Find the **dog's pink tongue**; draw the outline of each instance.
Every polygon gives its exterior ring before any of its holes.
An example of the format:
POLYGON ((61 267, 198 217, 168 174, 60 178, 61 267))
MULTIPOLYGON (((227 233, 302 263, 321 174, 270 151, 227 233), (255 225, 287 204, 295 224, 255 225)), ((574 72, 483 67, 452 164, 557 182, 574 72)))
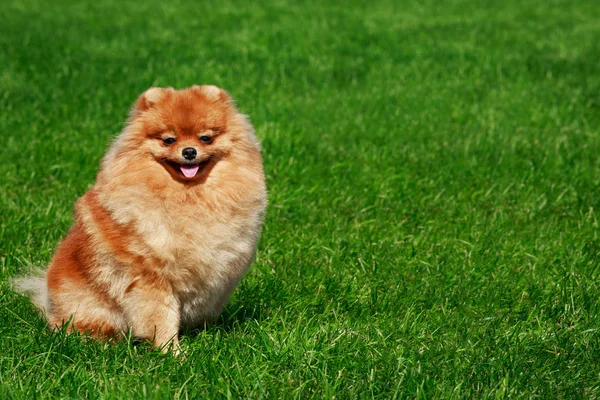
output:
POLYGON ((188 165, 180 165, 180 169, 183 174, 188 178, 194 177, 198 171, 199 167, 198 165, 192 165, 194 166, 188 165))

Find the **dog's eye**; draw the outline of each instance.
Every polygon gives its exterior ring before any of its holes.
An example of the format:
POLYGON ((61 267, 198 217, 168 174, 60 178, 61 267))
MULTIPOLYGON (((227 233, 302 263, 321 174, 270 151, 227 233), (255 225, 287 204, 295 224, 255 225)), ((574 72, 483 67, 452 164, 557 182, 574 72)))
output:
POLYGON ((163 143, 166 145, 170 145, 176 142, 176 139, 171 137, 169 138, 167 138, 163 140, 163 143))
POLYGON ((220 128, 218 127, 214 127, 210 128, 211 130, 211 131, 215 132, 219 132, 220 130, 220 128))
POLYGON ((203 136, 199 136, 201 137, 199 138, 201 142, 208 144, 212 143, 213 139, 211 137, 204 135, 203 136))

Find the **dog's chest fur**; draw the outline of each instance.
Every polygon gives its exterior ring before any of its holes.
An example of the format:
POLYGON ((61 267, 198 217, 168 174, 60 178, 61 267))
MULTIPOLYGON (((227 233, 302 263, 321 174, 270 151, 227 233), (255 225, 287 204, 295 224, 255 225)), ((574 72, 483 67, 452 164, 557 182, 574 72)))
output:
POLYGON ((224 219, 222 213, 219 219, 214 218, 204 210, 190 209, 187 217, 172 219, 165 210, 157 210, 156 214, 139 221, 141 232, 147 232, 153 227, 161 232, 149 235, 143 234, 146 240, 145 244, 162 262, 160 274, 169 280, 180 301, 181 315, 183 325, 195 325, 196 321, 220 312, 220 307, 245 273, 253 259, 257 241, 260 233, 261 216, 258 210, 251 212, 233 212, 224 219))
MULTIPOLYGON (((262 184, 250 189, 244 187, 243 195, 233 198, 226 192, 215 192, 202 201, 182 202, 180 198, 165 200, 132 192, 120 191, 118 197, 111 196, 102 202, 109 210, 116 223, 133 227, 136 236, 127 243, 131 252, 154 261, 149 267, 159 276, 169 282, 180 303, 182 327, 193 327, 221 311, 223 305, 252 262, 261 227, 266 201, 262 184), (127 201, 127 196, 135 196, 136 201, 127 201)), ((122 291, 127 281, 135 279, 133 275, 120 276, 123 283, 116 291, 122 291)))

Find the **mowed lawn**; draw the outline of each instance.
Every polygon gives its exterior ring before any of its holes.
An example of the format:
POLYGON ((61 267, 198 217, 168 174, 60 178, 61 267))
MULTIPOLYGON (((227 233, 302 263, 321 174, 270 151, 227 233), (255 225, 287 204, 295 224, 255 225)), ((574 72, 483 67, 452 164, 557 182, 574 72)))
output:
POLYGON ((600 4, 596 1, 385 1, 365 2, 289 1, 130 2, 118 1, 79 2, 30 0, 3 2, 0 16, 0 399, 16 398, 365 398, 600 397, 600 4), (183 87, 211 82, 228 90, 253 123, 262 142, 271 201, 255 264, 238 288, 218 325, 181 337, 188 356, 179 359, 129 341, 106 344, 49 331, 28 300, 10 290, 9 279, 33 266, 44 267, 72 222, 72 204, 92 184, 106 147, 121 128, 135 97, 151 86, 183 87))

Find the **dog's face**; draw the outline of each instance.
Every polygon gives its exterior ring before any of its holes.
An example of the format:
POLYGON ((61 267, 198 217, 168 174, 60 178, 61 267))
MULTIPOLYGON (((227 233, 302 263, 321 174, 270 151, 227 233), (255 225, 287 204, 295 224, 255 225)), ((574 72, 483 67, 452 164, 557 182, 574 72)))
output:
POLYGON ((194 182, 207 173, 213 165, 228 154, 239 142, 243 142, 243 129, 240 131, 240 115, 232 104, 230 97, 226 92, 214 86, 194 86, 188 89, 176 90, 169 88, 150 88, 137 100, 130 119, 130 131, 135 138, 134 143, 164 168, 175 180, 183 182, 194 182))

